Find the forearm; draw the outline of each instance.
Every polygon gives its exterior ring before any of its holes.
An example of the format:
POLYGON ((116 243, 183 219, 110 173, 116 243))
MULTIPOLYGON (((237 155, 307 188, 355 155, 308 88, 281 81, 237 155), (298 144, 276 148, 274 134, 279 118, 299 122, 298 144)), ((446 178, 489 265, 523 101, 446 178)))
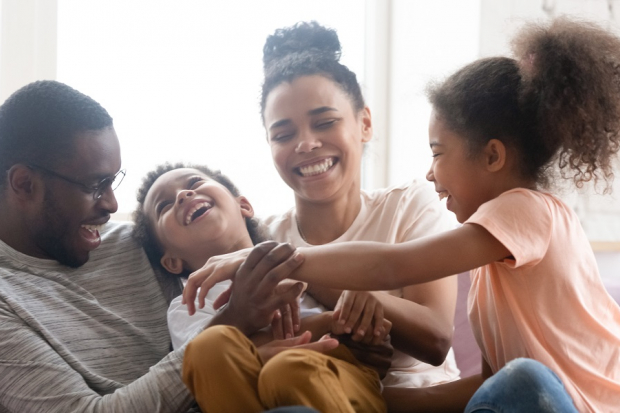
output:
POLYGON ((291 278, 331 288, 364 291, 391 290, 410 285, 424 283, 457 274, 507 257, 511 254, 499 241, 483 228, 473 224, 466 224, 457 229, 398 244, 388 244, 372 242, 351 242, 325 245, 297 249, 305 257, 303 264, 292 273, 291 278))
POLYGON ((391 337, 393 347, 421 361, 434 365, 439 365, 444 362, 446 356, 451 346, 453 331, 453 323, 434 310, 411 301, 386 294, 376 294, 383 305, 385 318, 392 322, 391 337))
MULTIPOLYGON (((193 399, 181 379, 182 350, 170 354, 141 377, 126 386, 116 388, 112 393, 103 395, 96 392, 87 385, 84 377, 64 363, 28 362, 5 360, 0 368, 0 404, 9 412, 39 411, 65 413, 71 411, 104 413, 109 412, 129 411, 138 413, 157 412, 186 412, 193 403, 193 399)), ((113 381, 109 380, 111 386, 113 381)))
POLYGON ((384 397, 388 406, 388 411, 392 413, 406 412, 410 413, 421 412, 428 413, 439 412, 443 413, 456 412, 463 412, 468 402, 484 381, 481 375, 475 375, 467 378, 436 386, 420 388, 385 388, 383 392, 384 397))
POLYGON ((386 290, 398 288, 398 280, 394 279, 395 273, 394 269, 388 258, 393 254, 394 245, 374 242, 348 242, 302 248, 298 248, 299 252, 303 254, 304 258, 303 264, 293 272, 290 278, 308 282, 310 291, 319 291, 321 295, 327 290, 317 290, 318 287, 325 287, 336 290, 352 289, 361 291, 386 290), (359 273, 365 275, 360 279, 356 278, 359 273), (377 274, 385 275, 379 278, 377 274))
POLYGON ((328 288, 314 284, 308 284, 306 291, 306 293, 310 295, 321 304, 331 310, 334 309, 343 290, 328 288))

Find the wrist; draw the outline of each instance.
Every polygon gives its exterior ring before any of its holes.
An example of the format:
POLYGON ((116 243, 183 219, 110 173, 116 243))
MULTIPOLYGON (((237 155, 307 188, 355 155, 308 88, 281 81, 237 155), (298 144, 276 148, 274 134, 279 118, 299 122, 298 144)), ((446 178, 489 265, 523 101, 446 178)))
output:
POLYGON ((253 327, 250 323, 247 322, 248 318, 243 316, 239 316, 228 303, 219 309, 209 324, 209 326, 216 325, 228 325, 236 328, 241 331, 244 335, 248 336, 254 333, 259 329, 253 327))

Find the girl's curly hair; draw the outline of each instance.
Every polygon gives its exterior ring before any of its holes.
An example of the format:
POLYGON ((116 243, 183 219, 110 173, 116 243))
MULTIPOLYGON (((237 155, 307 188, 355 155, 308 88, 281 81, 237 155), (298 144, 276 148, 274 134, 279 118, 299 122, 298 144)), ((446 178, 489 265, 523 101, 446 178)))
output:
POLYGON ((570 177, 578 188, 593 180, 595 184, 602 180, 606 182, 606 192, 611 190, 614 157, 620 148, 620 38, 592 23, 563 18, 559 18, 548 24, 528 24, 521 29, 512 42, 514 58, 498 57, 481 59, 462 68, 442 83, 429 86, 427 91, 431 104, 449 128, 467 139, 470 153, 473 157, 490 139, 496 138, 515 150, 519 157, 520 172, 524 178, 533 180, 543 187, 548 186, 554 170, 559 169, 563 177, 570 177))

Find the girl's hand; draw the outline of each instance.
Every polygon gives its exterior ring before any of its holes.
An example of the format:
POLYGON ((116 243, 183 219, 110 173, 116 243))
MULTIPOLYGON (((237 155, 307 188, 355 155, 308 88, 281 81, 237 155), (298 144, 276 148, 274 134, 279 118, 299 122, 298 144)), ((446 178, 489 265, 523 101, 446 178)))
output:
MULTIPOLYGON (((200 289, 198 296, 199 304, 199 308, 203 308, 205 304, 205 298, 208 292, 215 284, 228 279, 232 279, 240 266, 253 249, 249 248, 218 256, 211 257, 204 266, 190 275, 186 284, 183 290, 183 296, 182 303, 187 305, 189 315, 192 315, 196 312, 195 301, 197 290, 200 289)), ((218 307, 228 300, 223 301, 218 299, 218 307)))
POLYGON ((383 306, 379 301, 371 292, 359 291, 343 291, 334 309, 334 324, 333 328, 335 334, 352 334, 353 341, 380 342, 387 333, 384 318, 383 306))

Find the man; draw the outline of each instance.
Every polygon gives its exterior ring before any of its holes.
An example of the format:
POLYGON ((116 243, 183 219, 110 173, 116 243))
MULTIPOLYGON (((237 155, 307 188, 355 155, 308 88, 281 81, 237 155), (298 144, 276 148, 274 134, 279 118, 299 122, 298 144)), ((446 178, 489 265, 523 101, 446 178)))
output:
MULTIPOLYGON (((184 348, 171 352, 166 319, 167 301, 146 256, 130 236, 131 226, 107 222, 118 207, 113 191, 123 178, 119 143, 109 114, 93 99, 59 82, 39 81, 28 85, 14 93, 0 108, 0 221, 0 412, 108 412, 185 412, 195 403, 180 378, 184 348)), ((256 324, 265 324, 274 307, 257 315, 256 324)), ((285 262, 290 255, 280 254, 277 261, 285 262)), ((289 346, 299 342, 287 342, 280 345, 289 346)), ((278 306, 291 297, 283 297, 278 306)))

